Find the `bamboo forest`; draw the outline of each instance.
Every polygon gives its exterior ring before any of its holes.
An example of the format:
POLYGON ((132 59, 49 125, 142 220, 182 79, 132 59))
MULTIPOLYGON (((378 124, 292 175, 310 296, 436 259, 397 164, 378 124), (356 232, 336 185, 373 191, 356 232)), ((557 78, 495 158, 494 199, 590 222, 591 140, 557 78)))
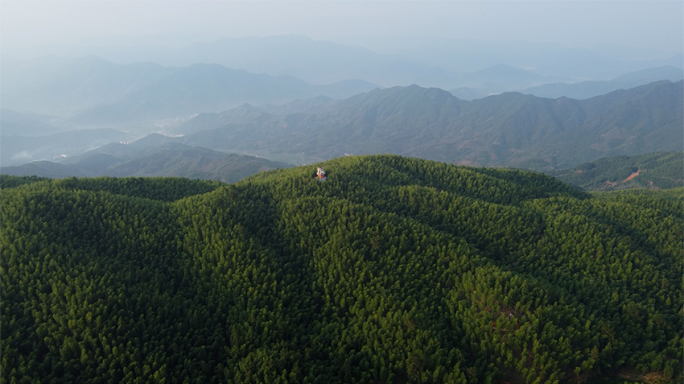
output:
POLYGON ((683 189, 585 192, 541 173, 511 169, 466 167, 391 155, 343 157, 317 164, 260 173, 234 184, 178 178, 46 178, 2 176, 0 253, 3 383, 23 383, 604 383, 643 382, 646 375, 663 384, 683 381, 683 189), (326 179, 317 177, 316 167, 324 167, 326 179))

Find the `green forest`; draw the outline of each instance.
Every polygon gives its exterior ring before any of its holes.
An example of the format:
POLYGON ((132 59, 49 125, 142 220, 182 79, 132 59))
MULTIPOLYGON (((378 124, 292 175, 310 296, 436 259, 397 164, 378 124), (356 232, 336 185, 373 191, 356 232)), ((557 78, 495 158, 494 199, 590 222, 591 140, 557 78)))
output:
POLYGON ((548 171, 547 173, 569 184, 574 185, 586 190, 601 190, 605 191, 627 189, 664 189, 684 187, 684 152, 654 152, 630 157, 626 156, 620 156, 599 159, 592 162, 581 164, 573 168, 568 169, 548 171))
POLYGON ((520 170, 462 167, 396 155, 343 157, 315 165, 259 173, 235 184, 177 178, 71 178, 58 180, 5 176, 0 179, 0 238, 2 382, 13 383, 475 383, 622 383, 649 377, 652 382, 682 382, 684 310, 682 253, 684 189, 585 192, 546 175, 520 170), (322 182, 315 177, 316 166, 324 166, 329 178, 322 182))

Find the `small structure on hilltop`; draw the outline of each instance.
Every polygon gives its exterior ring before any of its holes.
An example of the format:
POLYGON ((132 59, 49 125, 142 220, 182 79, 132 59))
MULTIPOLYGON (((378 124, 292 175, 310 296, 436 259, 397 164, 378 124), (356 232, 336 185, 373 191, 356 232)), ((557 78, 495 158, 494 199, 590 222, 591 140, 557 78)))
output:
POLYGON ((318 179, 319 181, 323 181, 327 180, 327 178, 325 174, 324 168, 322 167, 318 167, 317 172, 318 179))

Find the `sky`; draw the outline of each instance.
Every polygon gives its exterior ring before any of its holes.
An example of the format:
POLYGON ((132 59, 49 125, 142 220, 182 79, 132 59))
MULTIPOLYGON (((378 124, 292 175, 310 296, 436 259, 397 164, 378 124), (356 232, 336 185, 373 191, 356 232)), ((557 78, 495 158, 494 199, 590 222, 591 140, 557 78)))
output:
POLYGON ((522 41, 554 43, 570 47, 592 48, 609 45, 655 50, 664 55, 681 53, 684 45, 684 1, 451 1, 310 1, 303 2, 283 1, 122 1, 2 1, 0 5, 0 50, 5 54, 19 56, 36 56, 60 46, 123 45, 145 44, 152 45, 181 46, 196 41, 213 41, 220 38, 282 35, 287 34, 305 35, 314 39, 341 42, 352 41, 358 45, 384 38, 418 37, 498 41, 522 41))

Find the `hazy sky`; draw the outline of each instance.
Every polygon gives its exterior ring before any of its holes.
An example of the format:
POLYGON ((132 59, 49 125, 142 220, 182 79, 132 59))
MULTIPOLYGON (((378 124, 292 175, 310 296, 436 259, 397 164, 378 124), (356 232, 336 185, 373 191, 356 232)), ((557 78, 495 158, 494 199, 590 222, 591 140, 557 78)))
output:
POLYGON ((153 44, 174 46, 199 40, 210 41, 224 37, 264 36, 286 34, 299 34, 322 40, 364 42, 358 37, 415 36, 485 40, 510 40, 559 43, 568 46, 589 48, 605 44, 654 49, 666 54, 680 53, 684 44, 684 1, 543 1, 531 2, 509 1, 451 1, 445 2, 423 1, 313 1, 303 2, 281 1, 276 2, 256 1, 245 2, 213 1, 89 1, 85 2, 24 0, 16 2, 1 0, 0 5, 0 49, 5 53, 17 55, 39 54, 37 47, 61 45, 153 44))

